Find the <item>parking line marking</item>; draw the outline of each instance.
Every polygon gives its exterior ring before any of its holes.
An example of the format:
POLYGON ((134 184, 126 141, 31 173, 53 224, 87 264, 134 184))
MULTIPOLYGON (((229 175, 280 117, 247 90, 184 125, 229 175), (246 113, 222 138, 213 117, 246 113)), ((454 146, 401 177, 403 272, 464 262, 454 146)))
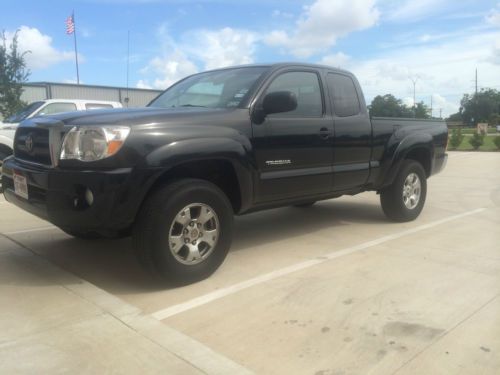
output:
POLYGON ((238 292, 251 287, 276 279, 280 277, 324 263, 331 260, 352 254, 399 238, 435 227, 445 223, 482 212, 487 208, 480 208, 454 215, 409 229, 350 247, 315 258, 264 274, 248 280, 220 289, 214 291, 187 301, 158 311, 151 315, 158 320, 163 320, 168 318, 193 309, 238 292))
POLYGON ((41 227, 24 230, 9 232, 3 234, 8 235, 13 235, 27 233, 41 231, 45 231, 55 229, 59 229, 55 226, 47 226, 45 227, 41 227))

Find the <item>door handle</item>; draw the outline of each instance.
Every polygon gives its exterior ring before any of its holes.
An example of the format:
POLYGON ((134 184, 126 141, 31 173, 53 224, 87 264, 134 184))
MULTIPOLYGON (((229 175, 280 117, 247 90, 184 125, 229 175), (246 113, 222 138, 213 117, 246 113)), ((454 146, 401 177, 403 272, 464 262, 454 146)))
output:
POLYGON ((319 133, 320 137, 324 139, 328 139, 331 135, 331 130, 325 127, 324 127, 320 129, 319 133))

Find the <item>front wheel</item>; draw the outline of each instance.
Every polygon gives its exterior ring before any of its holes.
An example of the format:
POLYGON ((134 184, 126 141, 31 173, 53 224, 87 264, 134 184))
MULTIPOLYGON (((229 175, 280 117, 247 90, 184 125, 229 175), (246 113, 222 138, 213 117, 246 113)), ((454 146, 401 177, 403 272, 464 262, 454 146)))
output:
POLYGON ((133 232, 133 239, 135 251, 141 263, 151 272, 166 280, 183 283, 198 281, 211 275, 223 262, 230 247, 232 236, 233 213, 231 204, 224 193, 215 185, 206 181, 194 179, 183 179, 171 183, 161 188, 152 194, 143 205, 133 232))
POLYGON ((401 222, 411 221, 417 218, 422 210, 425 202, 427 189, 426 178, 425 172, 421 164, 413 160, 405 160, 402 165, 400 170, 393 184, 381 191, 380 195, 380 199, 383 211, 388 218, 394 221, 401 222))

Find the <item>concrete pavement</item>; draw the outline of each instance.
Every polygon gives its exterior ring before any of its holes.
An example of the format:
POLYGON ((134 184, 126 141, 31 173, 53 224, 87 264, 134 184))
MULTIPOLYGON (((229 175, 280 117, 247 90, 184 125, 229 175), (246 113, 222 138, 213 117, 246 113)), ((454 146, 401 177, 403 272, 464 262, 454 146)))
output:
POLYGON ((500 153, 452 153, 446 171, 429 179, 427 204, 419 219, 412 223, 394 224, 384 218, 375 193, 369 193, 319 203, 308 209, 284 208, 236 218, 234 246, 221 270, 205 281, 181 288, 171 288, 156 284, 139 267, 132 256, 129 240, 88 242, 74 239, 36 218, 0 201, 0 258, 0 302, 3 307, 0 313, 0 372, 58 372, 69 371, 130 373, 140 371, 147 373, 233 373, 249 371, 268 374, 474 374, 496 374, 500 372, 500 189, 500 153))

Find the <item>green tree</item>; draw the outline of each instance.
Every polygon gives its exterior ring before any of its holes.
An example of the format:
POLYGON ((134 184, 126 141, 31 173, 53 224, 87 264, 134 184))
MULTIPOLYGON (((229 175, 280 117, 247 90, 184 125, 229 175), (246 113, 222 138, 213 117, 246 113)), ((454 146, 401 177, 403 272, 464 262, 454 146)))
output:
POLYGON ((430 109, 422 102, 417 103, 414 109, 403 104, 402 100, 397 98, 391 94, 387 94, 382 96, 380 95, 376 96, 372 101, 369 107, 370 113, 372 116, 389 117, 407 117, 426 118, 430 118, 430 109))
POLYGON ((418 102, 415 108, 415 118, 424 118, 424 119, 432 117, 430 115, 430 108, 422 102, 418 102))
POLYGON ((482 146, 484 143, 484 137, 486 137, 482 134, 478 134, 476 131, 470 139, 469 138, 469 143, 473 148, 474 150, 478 150, 480 146, 482 146))
POLYGON ((495 127, 498 125, 500 125, 500 114, 498 113, 492 113, 489 118, 488 122, 489 126, 495 127))
POLYGON ((18 32, 15 33, 9 46, 8 47, 7 38, 4 31, 1 33, 2 42, 0 45, 0 113, 6 118, 19 111, 26 103, 22 102, 20 98, 22 93, 22 83, 26 82, 31 72, 26 68, 25 56, 27 52, 21 53, 18 48, 18 32))
POLYGON ((467 124, 475 125, 479 122, 489 122, 491 114, 500 113, 500 92, 494 89, 486 88, 475 94, 465 94, 461 101, 461 112, 463 121, 467 124))
POLYGON ((462 114, 460 112, 456 112, 458 113, 451 114, 446 120, 450 122, 462 122, 462 114))
POLYGON ((372 116, 389 117, 398 117, 400 108, 401 101, 397 99, 391 94, 387 94, 383 96, 379 95, 374 98, 371 103, 369 107, 370 113, 372 116))
POLYGON ((500 136, 496 136, 493 140, 494 143, 496 147, 500 150, 500 136))
POLYGON ((464 137, 462 133, 460 128, 456 129, 453 129, 452 132, 449 142, 451 150, 452 149, 457 149, 463 141, 464 137))

